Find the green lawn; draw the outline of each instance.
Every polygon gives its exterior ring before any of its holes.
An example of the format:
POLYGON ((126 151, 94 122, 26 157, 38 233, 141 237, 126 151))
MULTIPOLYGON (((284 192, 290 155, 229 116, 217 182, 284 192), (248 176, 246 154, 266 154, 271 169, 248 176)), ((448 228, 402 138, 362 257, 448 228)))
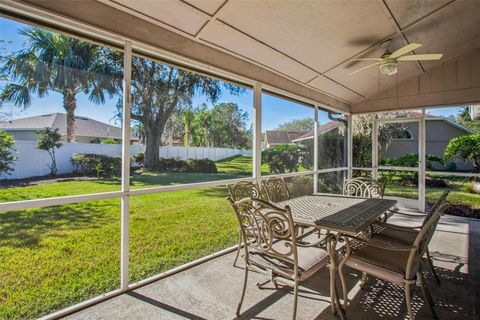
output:
MULTIPOLYGON (((84 203, 0 213, 0 319, 34 318, 85 300, 119 287, 120 231, 120 200, 114 199, 84 203)), ((234 215, 225 199, 227 195, 225 188, 219 187, 131 197, 130 239, 130 280, 136 281, 235 244, 237 237, 237 228, 234 215)), ((102 180, 60 182, 31 186, 0 189, 0 202, 119 190, 119 179, 100 179, 102 180)), ((133 175, 132 188, 138 188, 234 178, 251 175, 251 155, 233 158, 217 163, 219 174, 198 174, 178 173, 133 175)))
MULTIPOLYGON (((446 177, 438 177, 447 181, 450 187, 446 188, 426 187, 426 199, 427 203, 432 203, 439 198, 442 193, 447 189, 451 191, 447 199, 451 203, 455 205, 465 205, 476 209, 480 209, 480 195, 471 193, 465 190, 465 184, 467 184, 469 179, 460 177, 452 177, 444 176, 446 177)), ((418 199, 418 188, 415 186, 402 186, 395 183, 387 183, 385 194, 389 196, 403 197, 406 198, 418 199)))

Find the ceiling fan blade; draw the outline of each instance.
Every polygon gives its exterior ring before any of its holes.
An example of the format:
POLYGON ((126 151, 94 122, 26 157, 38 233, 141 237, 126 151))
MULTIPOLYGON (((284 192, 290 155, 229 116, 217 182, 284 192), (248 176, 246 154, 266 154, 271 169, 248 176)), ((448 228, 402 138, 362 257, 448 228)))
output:
POLYGON ((370 67, 378 65, 378 62, 371 64, 361 68, 348 74, 348 76, 350 76, 366 69, 370 68, 370 67))
POLYGON ((397 58, 420 47, 422 46, 422 44, 416 43, 411 43, 397 50, 390 55, 389 58, 397 58))
POLYGON ((381 58, 358 58, 354 59, 351 59, 351 61, 380 61, 383 59, 381 58))
POLYGON ((434 60, 439 60, 442 58, 443 54, 421 54, 417 55, 410 55, 404 56, 397 58, 397 61, 415 61, 434 60))

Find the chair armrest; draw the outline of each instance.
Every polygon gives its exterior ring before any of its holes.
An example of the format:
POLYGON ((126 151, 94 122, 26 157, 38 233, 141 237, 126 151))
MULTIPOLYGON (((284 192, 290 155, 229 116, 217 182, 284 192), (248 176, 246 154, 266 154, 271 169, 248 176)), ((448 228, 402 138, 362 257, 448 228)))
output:
POLYGON ((407 232, 418 233, 418 232, 421 227, 422 226, 409 227, 411 226, 403 226, 387 223, 379 221, 376 221, 371 224, 373 224, 390 229, 407 232))
POLYGON ((324 244, 328 241, 329 237, 330 238, 334 236, 330 234, 328 234, 321 237, 314 241, 310 242, 302 243, 303 242, 298 242, 295 244, 299 247, 309 247, 318 246, 324 244))
POLYGON ((346 238, 347 244, 348 242, 348 238, 349 238, 362 243, 366 245, 386 250, 395 251, 399 251, 403 252, 406 251, 411 251, 412 249, 416 249, 416 246, 397 246, 385 245, 367 240, 359 237, 347 235, 343 235, 342 237, 346 238))
POLYGON ((413 217, 420 218, 424 216, 420 215, 419 215, 407 213, 399 211, 395 211, 395 210, 390 209, 386 211, 393 213, 394 214, 395 214, 411 217, 413 217))

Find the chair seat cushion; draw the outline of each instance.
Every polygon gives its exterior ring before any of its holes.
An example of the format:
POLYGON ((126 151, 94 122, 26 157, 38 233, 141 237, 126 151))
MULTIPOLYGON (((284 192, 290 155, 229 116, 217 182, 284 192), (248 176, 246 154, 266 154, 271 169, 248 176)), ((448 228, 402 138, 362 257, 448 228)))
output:
MULTIPOLYGON (((363 244, 355 241, 351 241, 352 251, 350 255, 345 262, 346 265, 352 268, 384 280, 400 284, 404 283, 407 263, 410 252, 408 251, 393 251, 363 244)), ((419 264, 412 267, 412 276, 415 276, 419 268, 419 264)), ((343 255, 340 260, 344 259, 343 255)))
MULTIPOLYGON (((299 271, 299 280, 301 281, 308 278, 328 263, 329 257, 327 251, 319 247, 301 247, 297 246, 298 263, 299 271)), ((270 269, 273 273, 284 277, 291 278, 294 276, 294 267, 293 263, 274 257, 272 255, 257 251, 252 250, 249 254, 249 262, 262 269, 270 269)), ((287 246, 291 243, 284 241, 279 241, 273 246, 276 251, 282 253, 287 253, 291 248, 287 246)))

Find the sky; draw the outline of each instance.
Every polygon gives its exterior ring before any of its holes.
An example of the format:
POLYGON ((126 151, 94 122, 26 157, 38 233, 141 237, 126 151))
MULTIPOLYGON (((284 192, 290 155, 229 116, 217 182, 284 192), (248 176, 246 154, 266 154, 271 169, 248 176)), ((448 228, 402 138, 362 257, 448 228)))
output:
MULTIPOLYGON (((270 95, 262 94, 262 131, 275 129, 280 124, 297 119, 309 118, 313 119, 314 115, 313 109, 304 105, 270 95)), ((57 112, 65 112, 62 106, 62 97, 59 93, 50 92, 47 97, 40 99, 34 95, 31 105, 23 110, 8 103, 0 107, 2 111, 11 113, 13 119, 18 118, 57 112)), ((97 105, 88 101, 88 97, 82 93, 77 96, 77 107, 76 114, 114 125, 119 126, 119 120, 115 118, 116 106, 118 96, 111 99, 107 99, 106 103, 102 105, 97 105)), ((21 50, 24 45, 24 40, 22 36, 18 34, 18 31, 27 25, 3 18, 0 18, 0 37, 3 54, 21 50)), ((252 90, 247 89, 242 95, 233 95, 227 90, 223 91, 217 103, 226 102, 233 102, 238 104, 240 108, 248 113, 249 117, 247 128, 252 123, 253 109, 253 94, 252 90)), ((459 108, 458 107, 446 108, 430 109, 428 113, 442 116, 457 115, 459 108)), ((205 102, 210 108, 212 104, 204 95, 198 94, 193 97, 193 107, 196 107, 205 102)), ((327 112, 319 112, 319 125, 329 122, 327 112)), ((6 83, 0 81, 0 87, 6 83)))

